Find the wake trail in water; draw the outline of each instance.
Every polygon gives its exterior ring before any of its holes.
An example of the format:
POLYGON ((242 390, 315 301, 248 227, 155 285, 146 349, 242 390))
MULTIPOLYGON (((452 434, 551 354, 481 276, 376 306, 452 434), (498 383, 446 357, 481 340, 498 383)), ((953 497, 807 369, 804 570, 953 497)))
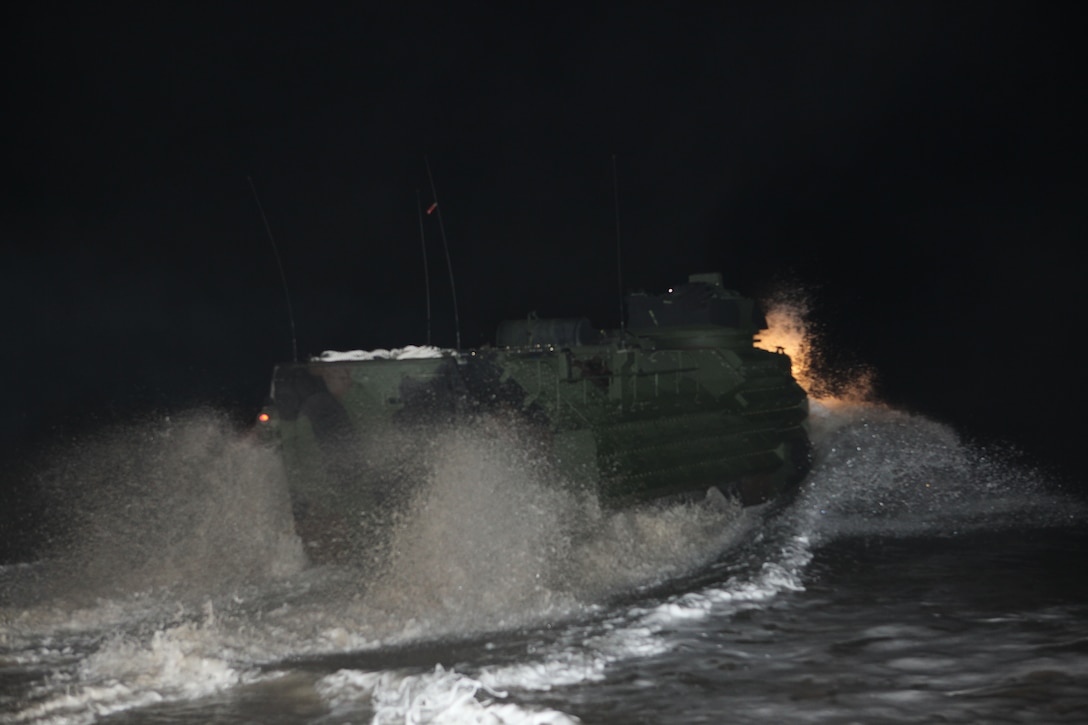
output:
MULTIPOLYGON (((732 537, 692 536, 686 543, 711 558, 701 559, 683 550, 685 535, 698 530, 696 511, 677 507, 602 516, 595 524, 600 537, 591 547, 570 546, 562 560, 568 574, 598 553, 601 561, 623 562, 623 585, 604 588, 613 597, 620 591, 650 587, 631 604, 622 599, 567 620, 558 634, 543 635, 516 656, 449 669, 381 671, 344 669, 322 679, 318 686, 343 717, 373 713, 375 722, 399 722, 424 712, 463 713, 460 707, 532 693, 602 682, 630 663, 669 656, 682 642, 677 632, 698 631, 709 620, 728 620, 742 612, 762 609, 783 595, 805 591, 805 571, 822 546, 847 535, 950 536, 977 529, 1061 525, 1075 515, 1064 500, 1048 491, 1047 479, 990 451, 964 443, 948 426, 873 404, 832 401, 814 406, 813 435, 818 452, 813 471, 793 504, 770 519, 756 515, 744 526, 739 518, 731 521, 732 537), (645 575, 634 561, 656 547, 658 573, 673 563, 672 580, 645 575), (648 548, 622 554, 637 541, 648 548), (660 584, 678 593, 660 595, 660 584)), ((605 567, 591 569, 599 576, 605 567)))
POLYGON ((1083 511, 1055 493, 1045 477, 1001 454, 963 442, 950 427, 855 397, 813 401, 811 421, 815 464, 794 500, 780 512, 683 504, 603 512, 583 482, 563 480, 520 432, 488 419, 436 434, 424 448, 423 476, 407 506, 392 522, 376 563, 366 568, 309 565, 296 535, 279 457, 233 430, 219 414, 202 411, 102 432, 59 454, 42 476, 60 503, 51 555, 37 564, 0 569, 0 666, 19 690, 0 692, 0 722, 89 723, 117 712, 247 688, 287 688, 335 719, 428 723, 446 718, 502 722, 574 722, 560 711, 516 705, 517 695, 603 681, 627 662, 659 657, 676 648, 674 633, 713 618, 729 618, 805 588, 805 571, 823 544, 848 536, 950 536, 972 530, 1013 526, 1052 526, 1083 519, 1083 511), (511 638, 528 638, 512 655, 499 646, 470 663, 383 668, 324 665, 299 673, 296 661, 392 651, 416 643, 511 638))
POLYGON ((823 546, 847 536, 940 537, 962 535, 969 532, 1064 526, 1085 520, 1085 509, 1057 493, 1047 478, 1000 452, 964 443, 950 427, 876 404, 830 400, 814 404, 813 431, 816 453, 813 470, 793 504, 779 514, 764 521, 742 545, 728 549, 706 569, 675 585, 677 594, 651 595, 634 605, 616 608, 609 615, 589 624, 574 623, 538 657, 466 671, 483 689, 528 693, 599 682, 617 675, 630 660, 645 670, 647 659, 666 658, 685 642, 684 631, 696 637, 707 627, 722 627, 706 621, 728 622, 744 611, 763 609, 780 597, 805 591, 806 570, 823 546))

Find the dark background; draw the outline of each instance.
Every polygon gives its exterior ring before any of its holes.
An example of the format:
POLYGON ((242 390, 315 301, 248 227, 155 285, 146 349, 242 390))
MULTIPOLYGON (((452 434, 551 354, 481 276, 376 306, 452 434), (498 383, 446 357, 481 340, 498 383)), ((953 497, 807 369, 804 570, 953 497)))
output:
MULTIPOLYGON (((1084 31, 1062 4, 985 2, 689 3, 319 3, 255 3, 39 5, 3 11, 5 189, 0 227, 4 405, 0 411, 4 507, 13 518, 32 505, 23 464, 45 445, 106 421, 209 403, 249 421, 263 401, 273 363, 291 357, 291 333, 279 270, 246 177, 253 177, 283 260, 302 353, 423 343, 427 328, 417 195, 431 202, 424 156, 434 172, 456 278, 464 345, 482 345, 505 317, 586 315, 603 327, 618 323, 613 154, 618 182, 624 288, 660 290, 696 271, 721 270, 728 285, 763 298, 784 283, 806 287, 828 358, 872 366, 884 401, 948 422, 968 436, 1006 440, 1078 479, 1086 380, 1080 363, 1086 238, 1084 31)), ((435 217, 426 219, 436 344, 454 344, 449 288, 435 217)))

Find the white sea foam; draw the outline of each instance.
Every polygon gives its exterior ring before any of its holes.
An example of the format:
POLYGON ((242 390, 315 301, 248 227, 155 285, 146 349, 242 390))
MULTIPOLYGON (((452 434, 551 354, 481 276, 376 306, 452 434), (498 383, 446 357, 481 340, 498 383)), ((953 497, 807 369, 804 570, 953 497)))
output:
POLYGON ((481 682, 491 688, 515 688, 534 691, 546 691, 578 684, 603 680, 607 666, 612 660, 602 652, 586 647, 569 649, 553 653, 545 659, 511 665, 483 668, 478 676, 481 682))
POLYGON ((675 596, 642 614, 641 622, 655 631, 688 621, 701 619, 721 611, 723 607, 765 602, 785 591, 804 591, 802 576, 805 566, 813 559, 808 538, 803 536, 796 536, 781 548, 779 559, 765 562, 756 576, 729 579, 724 586, 708 588, 675 596))
POLYGON ((557 647, 544 652, 542 657, 530 661, 481 668, 477 676, 483 684, 493 689, 543 691, 604 680, 610 666, 633 659, 654 657, 669 651, 670 645, 653 629, 625 617, 588 629, 574 628, 577 644, 557 647))
MULTIPOLYGON (((156 631, 149 637, 120 634, 109 637, 91 654, 78 661, 74 669, 62 668, 56 671, 48 684, 49 692, 43 692, 32 705, 14 715, 14 722, 88 723, 114 713, 159 703, 195 699, 269 676, 252 667, 240 667, 229 659, 232 650, 226 649, 211 615, 204 623, 190 622, 156 631)), ((62 653, 71 660, 71 651, 62 653)))
POLYGON ((557 710, 524 708, 505 700, 507 693, 492 688, 481 681, 438 665, 431 673, 411 674, 390 671, 372 672, 341 670, 320 680, 315 687, 334 712, 347 713, 369 710, 373 713, 371 722, 377 725, 400 723, 460 723, 486 725, 562 725, 581 721, 557 710))
POLYGON ((723 585, 672 596, 652 608, 636 607, 572 636, 578 643, 573 646, 558 647, 533 661, 483 668, 477 676, 480 682, 495 690, 548 690, 580 684, 603 681, 612 667, 631 661, 643 661, 666 654, 674 648, 674 641, 669 636, 670 630, 713 616, 725 615, 748 606, 759 606, 782 592, 803 590, 802 573, 812 556, 808 539, 797 535, 783 546, 776 561, 766 562, 753 577, 732 578, 723 585))

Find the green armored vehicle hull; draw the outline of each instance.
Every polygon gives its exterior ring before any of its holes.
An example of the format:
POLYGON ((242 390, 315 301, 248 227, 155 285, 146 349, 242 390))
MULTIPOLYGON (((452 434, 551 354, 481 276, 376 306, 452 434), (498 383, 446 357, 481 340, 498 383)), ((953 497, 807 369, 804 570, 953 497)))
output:
POLYGON ((313 551, 325 552, 378 531, 425 475, 420 467, 428 444, 442 430, 495 420, 495 428, 522 441, 553 468, 559 484, 587 489, 603 506, 623 506, 658 500, 703 498, 714 489, 747 505, 767 502, 788 493, 808 472, 807 395, 792 377, 789 356, 756 348, 753 337, 765 324, 751 301, 723 288, 717 275, 693 275, 688 283, 660 295, 628 295, 626 329, 610 332, 595 329, 585 320, 531 318, 501 324, 495 346, 467 352, 416 347, 394 352, 328 353, 309 362, 282 364, 275 368, 270 403, 262 416, 264 431, 281 447, 300 534, 313 551))

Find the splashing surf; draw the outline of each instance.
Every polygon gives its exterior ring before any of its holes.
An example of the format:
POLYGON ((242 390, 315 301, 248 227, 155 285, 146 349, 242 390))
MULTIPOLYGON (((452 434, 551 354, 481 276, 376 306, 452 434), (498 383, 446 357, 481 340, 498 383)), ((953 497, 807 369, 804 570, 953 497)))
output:
POLYGON ((570 722, 573 718, 547 707, 520 707, 518 694, 601 682, 627 663, 667 656, 676 644, 669 634, 717 617, 731 617, 805 588, 805 572, 823 544, 852 535, 950 535, 977 527, 1059 524, 1081 514, 1048 491, 1046 479, 992 451, 963 442, 950 427, 863 400, 862 395, 814 398, 811 422, 816 461, 796 500, 771 520, 756 512, 678 504, 604 513, 589 496, 542 465, 532 444, 492 420, 440 433, 427 444, 421 480, 407 509, 394 524, 383 564, 367 575, 352 567, 308 566, 293 528, 284 483, 276 456, 232 430, 223 417, 208 410, 104 431, 63 452, 41 477, 63 504, 52 555, 40 564, 5 568, 0 603, 0 664, 21 676, 18 696, 0 703, 0 719, 13 722, 91 722, 129 710, 193 701, 226 692, 290 690, 298 707, 337 719, 368 717, 380 722, 460 716, 481 721, 570 722), (414 666, 394 669, 381 665, 398 646, 470 638, 501 641, 514 637, 512 651, 482 647, 480 657, 455 666, 457 645, 439 646, 448 667, 435 666, 425 653, 414 666), (355 666, 363 652, 377 657, 372 667, 355 666), (317 663, 313 673, 296 665, 308 657, 317 663))

